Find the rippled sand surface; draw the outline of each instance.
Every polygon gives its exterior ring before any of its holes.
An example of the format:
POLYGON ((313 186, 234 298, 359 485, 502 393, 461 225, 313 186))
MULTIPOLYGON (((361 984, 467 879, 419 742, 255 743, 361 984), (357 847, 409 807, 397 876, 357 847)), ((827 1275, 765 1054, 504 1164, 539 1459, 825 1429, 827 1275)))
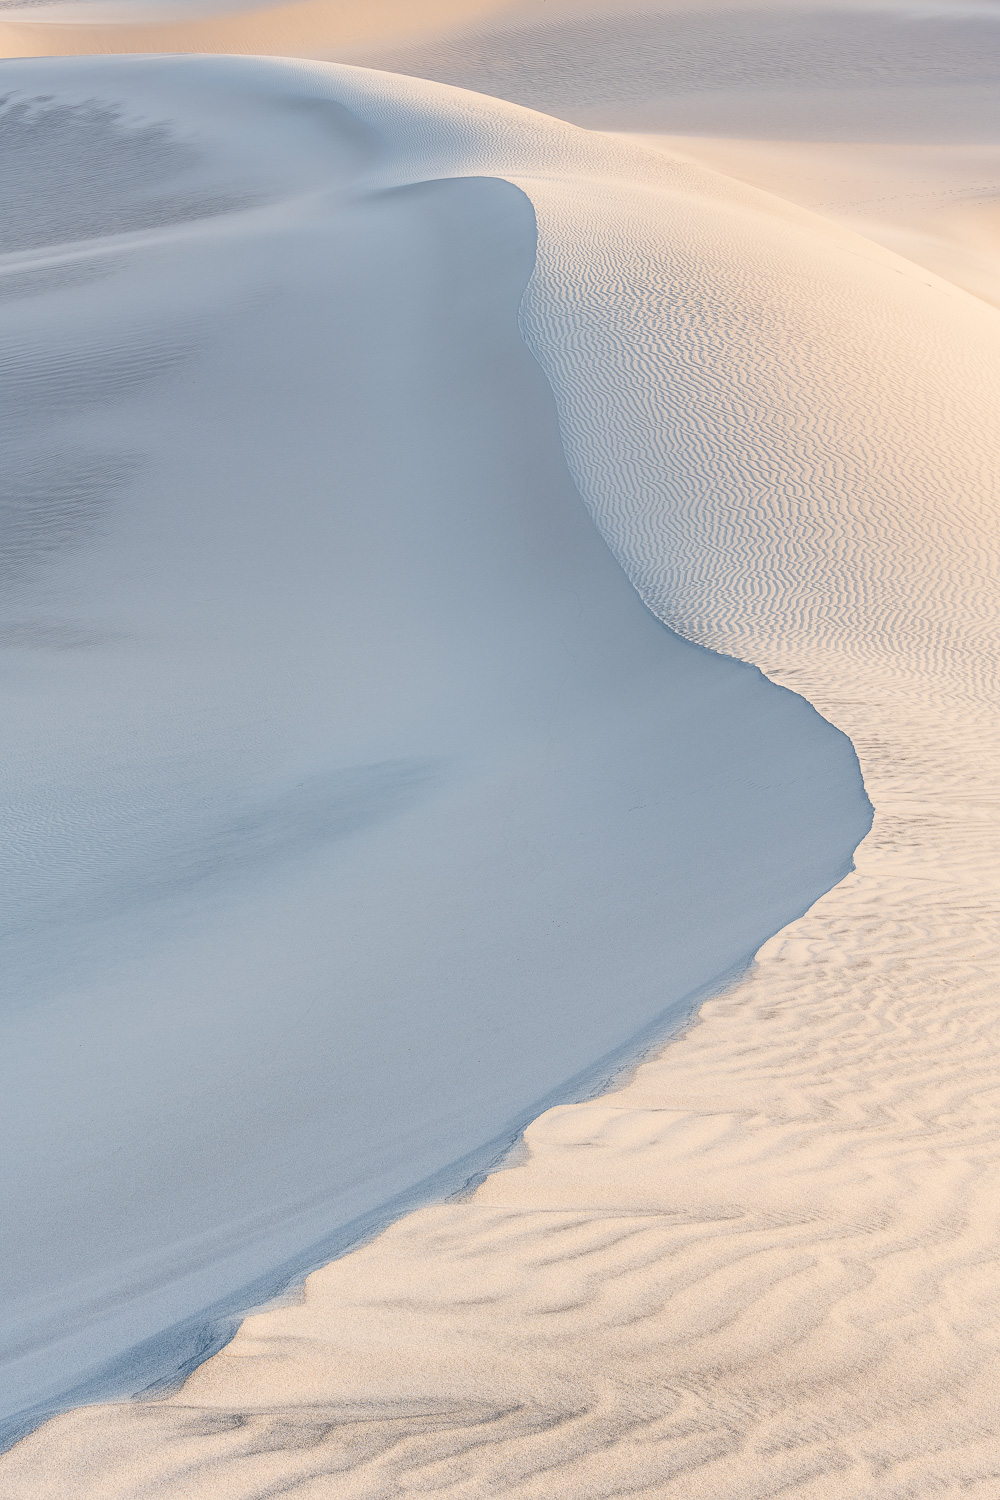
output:
MULTIPOLYGON (((751 962, 755 949, 844 875, 872 817, 852 745, 801 698, 665 629, 644 606, 598 532, 568 471, 551 387, 519 333, 518 311, 537 256, 535 212, 511 182, 440 171, 390 125, 420 134, 420 118, 386 96, 390 123, 343 106, 325 69, 233 60, 71 60, 6 66, 17 91, 2 112, 1 494, 4 808, 0 844, 0 931, 6 991, 0 1021, 0 1442, 7 1444, 57 1409, 174 1380, 226 1340, 241 1315, 413 1207, 478 1178, 549 1104, 589 1096, 751 962)), ((466 121, 487 149, 500 117, 466 121)), ((432 113, 427 144, 441 152, 448 123, 432 113)), ((541 122, 550 145, 580 132, 541 122)))
POLYGON ((994 141, 962 143, 807 142, 672 136, 636 137, 761 188, 856 230, 989 302, 1000 307, 1000 125, 994 141))
POLYGON ((761 950, 754 971, 614 1094, 544 1113, 525 1133, 525 1148, 469 1198, 424 1208, 308 1280, 303 1299, 247 1318, 236 1338, 168 1399, 60 1416, 0 1462, 0 1491, 11 1496, 180 1497, 645 1496, 684 1500, 857 1500, 996 1495, 1000 1468, 996 1382, 1000 1098, 998 1094, 998 576, 996 392, 1000 383, 1000 313, 981 299, 845 229, 693 165, 434 86, 336 68, 321 86, 385 136, 398 174, 507 176, 532 198, 539 227, 538 261, 521 309, 522 331, 554 390, 570 473, 647 605, 686 638, 753 663, 809 700, 854 741, 877 816, 851 875, 761 950))

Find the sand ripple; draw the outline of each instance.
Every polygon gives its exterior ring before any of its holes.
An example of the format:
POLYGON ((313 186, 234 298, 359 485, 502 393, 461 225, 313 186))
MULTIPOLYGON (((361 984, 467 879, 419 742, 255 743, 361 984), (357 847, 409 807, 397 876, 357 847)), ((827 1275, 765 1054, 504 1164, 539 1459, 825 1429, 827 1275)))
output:
POLYGON ((596 142, 589 183, 502 165, 532 196, 540 222, 540 261, 523 310, 524 332, 554 387, 576 483, 649 605, 690 639, 752 661, 812 702, 855 741, 877 817, 852 875, 764 948, 750 978, 702 1008, 699 1022, 612 1096, 546 1113, 526 1132, 527 1158, 490 1178, 471 1199, 425 1209, 310 1279, 304 1302, 249 1318, 235 1341, 166 1402, 69 1414, 23 1444, 5 1461, 4 1495, 57 1495, 71 1471, 76 1496, 241 1496, 652 1496, 681 1500, 858 1500, 998 1494, 996 1361, 1000 1330, 997 1174, 1000 1166, 998 623, 995 400, 1000 381, 1000 314, 884 251, 760 196, 596 142))

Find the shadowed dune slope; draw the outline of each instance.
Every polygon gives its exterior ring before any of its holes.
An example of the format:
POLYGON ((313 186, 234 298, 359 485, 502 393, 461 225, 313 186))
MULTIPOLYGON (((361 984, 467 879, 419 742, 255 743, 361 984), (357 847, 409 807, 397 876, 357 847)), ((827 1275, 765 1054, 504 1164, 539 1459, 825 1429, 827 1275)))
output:
POLYGON ((7 65, 2 157, 10 215, 2 229, 5 737, 8 794, 3 851, 4 1278, 0 1388, 8 1435, 69 1401, 138 1390, 187 1370, 232 1330, 232 1319, 419 1201, 462 1187, 551 1101, 586 1095, 750 961, 755 948, 843 875, 871 817, 851 745, 800 698, 670 633, 643 605, 594 526, 566 468, 552 391, 518 331, 518 312, 537 258, 532 204, 503 174, 509 164, 588 165, 586 135, 506 106, 352 70, 265 62, 115 59, 7 65))
POLYGON ((369 182, 476 174, 506 176, 533 201, 539 250, 520 311, 522 335, 550 379, 570 474, 649 608, 692 641, 749 661, 807 698, 854 741, 877 815, 854 872, 762 948, 752 974, 701 1009, 698 1023, 615 1094, 546 1112, 526 1132, 526 1151, 467 1200, 428 1206, 310 1278, 302 1302, 260 1313, 170 1399, 67 1413, 18 1445, 0 1464, 5 1495, 49 1496, 71 1475, 74 1494, 97 1497, 401 1496, 644 1497, 672 1500, 901 1500, 932 1495, 995 1497, 997 1482, 997 1172, 1000 1168, 998 869, 1000 524, 995 492, 1000 313, 851 232, 685 163, 433 84, 336 68, 302 71, 303 85, 335 100, 382 139, 369 182))

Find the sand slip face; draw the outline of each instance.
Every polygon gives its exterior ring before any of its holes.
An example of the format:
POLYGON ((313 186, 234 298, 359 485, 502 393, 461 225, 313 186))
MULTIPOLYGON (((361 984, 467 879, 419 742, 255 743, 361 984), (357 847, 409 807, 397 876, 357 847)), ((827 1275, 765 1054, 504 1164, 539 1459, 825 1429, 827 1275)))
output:
POLYGON ((5 137, 5 478, 3 954, 4 1239, 2 1416, 13 1425, 88 1395, 133 1392, 206 1356, 220 1313, 241 1313, 416 1202, 464 1184, 555 1098, 579 1097, 671 1022, 842 875, 870 819, 851 745, 800 699, 668 633, 643 606, 593 525, 566 469, 551 390, 518 333, 517 310, 535 261, 535 221, 526 195, 496 177, 495 161, 564 165, 588 138, 521 112, 357 74, 268 63, 110 60, 9 66, 5 137))
POLYGON ((806 697, 855 741, 877 816, 853 874, 764 948, 751 979, 703 1007, 698 1024, 615 1095, 546 1113, 526 1132, 529 1159, 489 1178, 471 1200, 426 1208, 309 1279, 304 1303, 249 1318, 234 1341, 165 1402, 73 1412, 19 1445, 0 1464, 3 1494, 184 1497, 450 1495, 740 1497, 995 1496, 1000 1470, 996 1392, 998 1108, 997 627, 996 392, 1000 384, 1000 316, 981 302, 845 232, 692 168, 433 87, 334 69, 331 93, 405 156, 414 175, 499 174, 519 183, 536 207, 539 257, 521 311, 522 330, 554 388, 570 472, 650 607, 691 639, 753 662, 806 697))

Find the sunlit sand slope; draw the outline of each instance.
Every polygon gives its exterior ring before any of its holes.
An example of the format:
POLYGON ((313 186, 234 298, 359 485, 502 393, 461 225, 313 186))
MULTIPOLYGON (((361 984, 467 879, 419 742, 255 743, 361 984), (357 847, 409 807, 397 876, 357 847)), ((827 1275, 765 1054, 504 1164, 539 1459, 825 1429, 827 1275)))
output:
POLYGON ((670 1500, 872 1500, 935 1495, 995 1498, 1000 1468, 996 1398, 1000 1027, 998 690, 1000 538, 995 489, 1000 313, 849 232, 705 173, 469 97, 343 70, 328 76, 346 107, 424 150, 423 172, 496 172, 522 185, 536 207, 540 252, 521 312, 522 330, 554 388, 570 472, 649 607, 688 638, 752 662, 804 695, 854 740, 877 815, 853 873, 762 950, 752 976, 702 1009, 698 1023, 615 1095, 544 1114, 526 1133, 527 1157, 488 1179, 470 1200, 426 1208, 309 1280, 303 1303, 257 1315, 169 1401, 70 1413, 11 1451, 0 1471, 11 1496, 75 1495, 117 1497, 371 1496, 666 1497, 670 1500))
POLYGON ((1000 120, 993 141, 968 144, 858 144, 746 140, 705 137, 646 137, 644 142, 690 158, 845 224, 1000 307, 1000 120))

